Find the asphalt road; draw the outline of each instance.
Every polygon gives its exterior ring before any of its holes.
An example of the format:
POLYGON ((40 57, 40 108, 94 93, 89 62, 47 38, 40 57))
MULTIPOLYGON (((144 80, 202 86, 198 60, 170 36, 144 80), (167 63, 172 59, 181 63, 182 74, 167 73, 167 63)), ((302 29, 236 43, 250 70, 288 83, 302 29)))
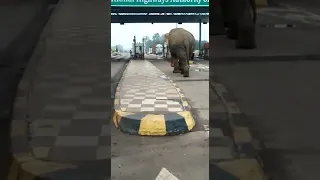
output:
POLYGON ((195 132, 191 132, 183 135, 160 137, 146 137, 130 135, 122 133, 112 126, 111 129, 111 151, 112 157, 111 161, 112 169, 112 179, 120 180, 135 179, 146 179, 154 180, 164 167, 180 180, 193 180, 195 179, 208 180, 209 156, 208 133, 204 131, 203 125, 208 124, 209 106, 208 96, 209 96, 208 78, 209 72, 194 71, 190 72, 191 78, 184 78, 179 74, 173 74, 172 69, 167 61, 159 60, 153 60, 152 63, 170 77, 182 90, 188 99, 193 108, 197 108, 198 112, 197 117, 197 125, 195 132), (193 78, 197 78, 197 81, 193 81, 193 78), (194 87, 198 87, 196 90, 194 87))
POLYGON ((113 60, 117 60, 128 59, 130 58, 130 53, 118 53, 118 55, 111 55, 111 59, 113 60))
POLYGON ((320 96, 320 83, 319 79, 320 75, 320 61, 293 61, 291 62, 277 62, 243 63, 224 65, 215 65, 210 68, 219 78, 225 85, 231 93, 233 93, 240 108, 243 112, 247 114, 250 120, 252 129, 257 132, 259 137, 264 143, 265 147, 261 152, 267 171, 273 176, 273 180, 320 180, 320 143, 317 138, 320 134, 319 128, 320 124, 319 118, 320 96))

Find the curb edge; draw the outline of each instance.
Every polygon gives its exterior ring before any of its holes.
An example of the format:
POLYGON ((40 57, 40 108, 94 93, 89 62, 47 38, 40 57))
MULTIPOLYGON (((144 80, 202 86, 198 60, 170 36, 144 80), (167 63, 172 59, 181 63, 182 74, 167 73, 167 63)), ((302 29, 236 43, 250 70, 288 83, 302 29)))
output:
MULTIPOLYGON (((239 164, 236 166, 240 167, 247 163, 248 160, 255 161, 254 165, 251 165, 250 168, 246 169, 246 174, 242 174, 239 180, 249 180, 248 177, 250 177, 247 173, 256 173, 256 177, 258 177, 262 180, 267 180, 267 175, 265 174, 263 162, 259 156, 258 150, 261 148, 259 140, 255 139, 252 135, 251 129, 245 125, 248 120, 245 114, 241 111, 237 105, 232 99, 234 99, 228 92, 227 88, 217 79, 216 75, 210 76, 210 85, 219 98, 222 103, 225 107, 228 115, 229 125, 232 131, 232 136, 235 146, 235 150, 237 154, 237 159, 233 160, 230 164, 226 166, 236 173, 232 174, 236 174, 237 171, 233 168, 234 164, 239 164), (241 166, 241 161, 244 162, 241 166)), ((222 165, 221 163, 218 163, 218 167, 222 165)))

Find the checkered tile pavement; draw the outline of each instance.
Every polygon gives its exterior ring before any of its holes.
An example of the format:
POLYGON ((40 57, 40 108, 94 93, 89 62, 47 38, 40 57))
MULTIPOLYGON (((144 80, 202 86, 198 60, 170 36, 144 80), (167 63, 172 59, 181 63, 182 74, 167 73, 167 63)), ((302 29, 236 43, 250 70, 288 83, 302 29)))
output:
POLYGON ((130 62, 122 78, 118 88, 120 96, 120 107, 122 111, 131 112, 179 112, 184 111, 184 107, 181 99, 183 96, 180 89, 176 87, 174 83, 161 71, 154 66, 153 64, 146 60, 135 60, 130 62))
POLYGON ((110 115, 109 109, 110 109, 109 99, 105 93, 110 86, 104 83, 109 81, 103 76, 104 72, 100 71, 97 67, 95 71, 90 71, 90 67, 86 70, 76 66, 68 70, 70 72, 52 73, 45 73, 43 77, 37 80, 32 96, 31 108, 30 133, 31 138, 29 142, 35 157, 50 160, 90 160, 107 158, 108 147, 110 143, 108 131, 110 115), (81 69, 82 73, 75 72, 81 69))
POLYGON ((104 18, 107 12, 104 8, 108 6, 101 3, 92 3, 88 1, 77 1, 70 0, 64 1, 52 18, 47 24, 42 35, 45 40, 45 54, 41 57, 32 57, 30 61, 32 62, 40 58, 39 63, 35 63, 32 71, 34 75, 29 76, 35 78, 30 81, 31 92, 28 112, 30 116, 29 123, 29 145, 35 158, 57 161, 75 161, 98 160, 110 158, 110 134, 108 134, 109 125, 111 117, 110 111, 111 106, 110 101, 110 66, 110 54, 106 50, 110 45, 108 39, 110 35, 108 33, 110 25, 106 24, 104 18))

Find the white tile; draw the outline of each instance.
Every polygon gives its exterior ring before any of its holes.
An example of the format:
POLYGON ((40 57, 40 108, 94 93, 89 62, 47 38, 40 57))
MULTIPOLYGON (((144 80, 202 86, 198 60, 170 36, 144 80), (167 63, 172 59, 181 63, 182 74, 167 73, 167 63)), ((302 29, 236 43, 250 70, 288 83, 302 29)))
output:
POLYGON ((128 108, 140 108, 141 106, 141 104, 130 104, 129 103, 128 108))
POLYGON ((132 100, 133 99, 121 99, 120 102, 120 104, 126 104, 126 105, 130 103, 132 100))
POLYGON ((168 108, 168 111, 171 112, 180 112, 184 110, 181 108, 168 108))
POLYGON ((138 96, 134 97, 134 99, 145 99, 145 97, 143 96, 138 96))
POLYGON ((179 102, 175 101, 167 101, 167 104, 170 105, 174 105, 181 104, 179 102))
POLYGON ((166 100, 167 98, 168 97, 163 97, 159 96, 155 98, 161 100, 166 100))
POLYGON ((150 111, 148 112, 152 111, 155 111, 155 108, 151 107, 142 107, 141 109, 142 113, 144 111, 150 111))
POLYGON ((142 104, 150 104, 148 105, 152 104, 151 105, 155 104, 155 101, 142 101, 142 104))
POLYGON ((169 106, 166 104, 155 104, 154 107, 159 108, 167 108, 169 106))
POLYGON ((134 95, 130 94, 125 94, 124 97, 128 97, 126 98, 130 97, 134 97, 134 95))

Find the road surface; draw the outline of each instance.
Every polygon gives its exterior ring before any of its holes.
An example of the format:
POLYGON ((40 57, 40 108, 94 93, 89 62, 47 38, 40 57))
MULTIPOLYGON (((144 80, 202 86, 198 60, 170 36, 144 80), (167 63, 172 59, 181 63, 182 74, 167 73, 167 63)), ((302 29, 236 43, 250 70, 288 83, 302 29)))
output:
POLYGON ((116 55, 111 55, 111 60, 118 60, 125 59, 126 60, 130 58, 130 53, 119 53, 116 55))

